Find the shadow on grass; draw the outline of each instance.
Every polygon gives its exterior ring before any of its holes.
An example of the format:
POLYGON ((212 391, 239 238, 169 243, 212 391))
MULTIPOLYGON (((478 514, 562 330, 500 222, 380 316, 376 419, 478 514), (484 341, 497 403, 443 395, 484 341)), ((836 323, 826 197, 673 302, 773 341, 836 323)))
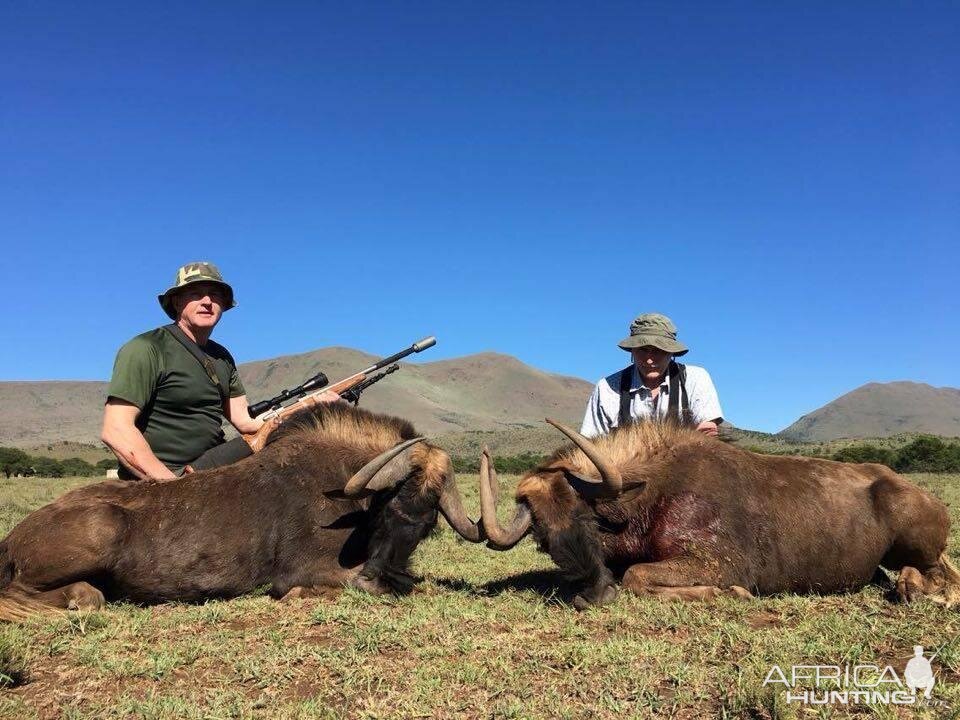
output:
POLYGON ((478 585, 458 579, 434 579, 435 584, 453 591, 465 592, 482 596, 498 596, 505 593, 516 592, 532 592, 540 596, 545 603, 557 605, 571 605, 577 589, 564 579, 560 570, 538 570, 525 572, 506 578, 478 585))

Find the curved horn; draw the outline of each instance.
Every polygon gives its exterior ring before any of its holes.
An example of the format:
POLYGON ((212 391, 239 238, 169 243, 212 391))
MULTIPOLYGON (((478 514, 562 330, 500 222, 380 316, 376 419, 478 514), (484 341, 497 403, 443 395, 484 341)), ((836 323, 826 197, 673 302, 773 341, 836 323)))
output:
POLYGON ((455 473, 452 462, 448 455, 446 478, 439 500, 439 509, 448 523, 460 536, 472 543, 478 543, 485 540, 486 536, 481 522, 471 520, 465 511, 456 481, 455 473))
POLYGON ((528 506, 524 503, 518 503, 514 517, 509 526, 505 529, 500 526, 496 514, 496 500, 492 484, 497 482, 496 473, 490 458, 489 451, 485 446, 480 458, 480 480, 481 514, 483 527, 490 541, 488 545, 493 549, 504 550, 511 548, 524 537, 531 527, 531 516, 528 506))
POLYGON ((345 486, 343 492, 348 497, 356 496, 365 489, 373 491, 381 490, 393 486, 410 472, 409 452, 389 472, 385 472, 373 482, 375 477, 392 461, 409 448, 425 439, 421 437, 417 437, 399 444, 378 455, 352 476, 345 486))
POLYGON ((546 422, 555 427, 572 441, 591 461, 599 471, 604 488, 612 495, 618 495, 622 492, 623 479, 617 467, 586 438, 574 430, 547 417, 546 422))

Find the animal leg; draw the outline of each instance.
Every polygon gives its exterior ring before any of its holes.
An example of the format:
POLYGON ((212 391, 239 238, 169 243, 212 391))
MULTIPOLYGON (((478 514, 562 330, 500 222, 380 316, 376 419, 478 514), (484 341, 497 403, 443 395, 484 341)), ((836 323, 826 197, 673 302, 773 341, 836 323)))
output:
POLYGON ((89 583, 80 581, 50 590, 33 594, 31 599, 53 607, 72 610, 100 610, 106 603, 103 593, 89 583))
POLYGON ((13 529, 6 539, 7 551, 6 569, 18 584, 29 590, 52 588, 55 594, 59 588, 71 586, 67 581, 94 577, 111 569, 122 543, 127 522, 125 512, 115 505, 93 502, 85 506, 58 509, 52 504, 29 516, 19 525, 13 529))
POLYGON ((340 589, 327 586, 295 586, 288 591, 280 598, 280 602, 287 603, 295 600, 320 597, 325 598, 329 598, 339 594, 340 589))
POLYGON ((748 600, 754 596, 743 587, 732 585, 722 588, 716 572, 704 567, 702 563, 688 558, 682 558, 651 563, 639 563, 631 566, 624 575, 622 585, 634 593, 642 595, 647 594, 673 600, 710 600, 722 595, 727 595, 748 600))

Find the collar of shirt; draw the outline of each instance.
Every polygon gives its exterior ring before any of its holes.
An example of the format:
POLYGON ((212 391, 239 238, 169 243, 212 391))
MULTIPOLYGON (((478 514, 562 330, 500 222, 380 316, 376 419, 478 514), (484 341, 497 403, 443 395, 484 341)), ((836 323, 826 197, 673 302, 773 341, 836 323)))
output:
MULTIPOLYGON (((641 399, 649 397, 651 393, 650 389, 641 383, 638 370, 634 363, 632 371, 631 386, 629 390, 630 394, 635 394, 639 392, 641 399)), ((669 393, 669 372, 666 372, 660 384, 660 393, 669 393)))

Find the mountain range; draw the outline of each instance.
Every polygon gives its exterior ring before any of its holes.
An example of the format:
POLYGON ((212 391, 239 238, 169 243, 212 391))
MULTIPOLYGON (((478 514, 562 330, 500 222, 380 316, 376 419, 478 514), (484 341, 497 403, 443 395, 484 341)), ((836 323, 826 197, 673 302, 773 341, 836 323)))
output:
MULTIPOLYGON (((362 407, 404 416, 424 434, 466 438, 470 448, 489 441, 490 446, 519 451, 535 440, 538 447, 551 444, 556 433, 543 425, 543 418, 551 417, 578 425, 592 385, 583 379, 544 372, 513 357, 492 351, 447 360, 401 365, 403 369, 365 391, 362 407)), ((914 382, 868 383, 804 416, 776 435, 793 442, 819 442, 840 438, 883 437, 906 432, 921 432, 960 437, 960 388, 937 388, 914 382)), ((98 381, 0 381, 0 445, 30 448, 64 441, 97 444, 107 383, 98 381)), ((334 382, 374 363, 377 357, 351 348, 331 347, 305 353, 240 364, 239 370, 250 399, 257 400, 274 396, 322 370, 334 382)))

